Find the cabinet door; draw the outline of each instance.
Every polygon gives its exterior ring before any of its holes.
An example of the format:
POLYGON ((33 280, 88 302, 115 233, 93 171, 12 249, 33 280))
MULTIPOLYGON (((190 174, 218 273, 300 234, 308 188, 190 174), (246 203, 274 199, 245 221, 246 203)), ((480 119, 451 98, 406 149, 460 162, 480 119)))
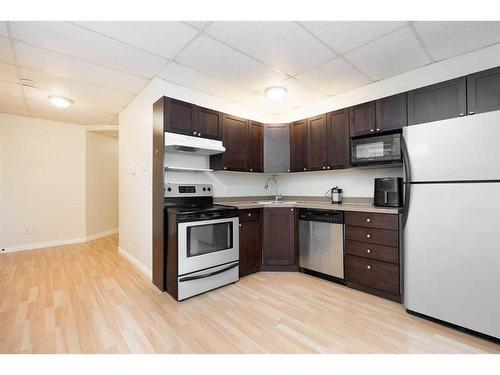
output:
POLYGON ((466 114, 466 77, 460 77, 460 78, 447 81, 414 90, 408 92, 407 96, 408 104, 408 125, 412 125, 422 123, 435 121, 462 116, 466 114))
POLYGON ((197 133, 195 129, 195 108, 192 104, 169 98, 166 100, 165 119, 165 131, 195 136, 197 133))
POLYGON ((223 164, 222 169, 236 171, 246 171, 248 167, 248 153, 247 130, 248 120, 227 115, 223 115, 223 143, 226 149, 223 155, 223 164))
POLYGON ((491 69, 473 74, 467 77, 467 98, 468 114, 472 115, 476 113, 498 110, 500 109, 500 67, 491 69))
POLYGON ((350 137, 354 137, 374 133, 376 128, 375 102, 370 102, 362 104, 350 108, 350 137))
POLYGON ((326 169, 327 159, 327 142, 326 119, 326 113, 312 118, 307 119, 307 142, 308 140, 307 166, 308 170, 322 170, 326 169))
POLYGON ((406 92, 401 94, 395 95, 377 100, 376 103, 376 132, 380 132, 400 129, 407 125, 407 107, 406 92))
POLYGON ((290 168, 292 172, 301 171, 306 171, 307 169, 306 154, 307 156, 307 125, 306 120, 301 120, 295 122, 290 125, 290 168))
POLYGON ((279 125, 266 125, 264 128, 264 172, 269 173, 273 173, 290 172, 290 132, 288 124, 281 124, 279 125))
POLYGON ((248 128, 248 148, 249 152, 248 163, 248 170, 251 172, 263 172, 263 124, 253 121, 249 121, 248 128))
POLYGON ((349 108, 327 113, 327 132, 326 136, 327 142, 327 169, 341 169, 349 167, 350 155, 349 121, 349 108))
POLYGON ((263 208, 263 264, 266 266, 294 266, 296 263, 295 228, 295 213, 293 208, 263 208))
POLYGON ((216 139, 218 140, 221 139, 221 135, 222 113, 209 109, 201 107, 197 107, 197 122, 196 129, 198 133, 197 135, 205 138, 216 139))
POLYGON ((259 210, 255 210, 240 210, 239 239, 240 254, 239 263, 239 273, 240 277, 259 271, 261 263, 262 253, 261 223, 259 210), (241 219, 244 215, 245 219, 241 219))

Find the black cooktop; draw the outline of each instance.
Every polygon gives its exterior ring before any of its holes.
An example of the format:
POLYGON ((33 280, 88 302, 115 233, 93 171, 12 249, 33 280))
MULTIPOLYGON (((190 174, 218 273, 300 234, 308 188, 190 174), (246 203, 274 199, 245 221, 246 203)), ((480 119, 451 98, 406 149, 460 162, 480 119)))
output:
POLYGON ((175 213, 179 215, 185 215, 203 213, 219 211, 234 211, 238 208, 232 206, 220 205, 217 204, 200 206, 198 205, 189 205, 173 206, 165 203, 165 208, 170 212, 175 213))

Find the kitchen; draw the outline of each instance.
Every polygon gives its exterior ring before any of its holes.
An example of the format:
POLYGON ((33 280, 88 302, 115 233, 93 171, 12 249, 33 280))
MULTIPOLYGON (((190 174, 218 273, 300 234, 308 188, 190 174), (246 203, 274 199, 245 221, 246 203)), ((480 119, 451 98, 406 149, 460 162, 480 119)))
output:
MULTIPOLYGON (((433 21, 197 21, 120 22, 39 22, 5 21, 6 38, 15 62, 3 62, 41 86, 28 88, 20 82, 28 105, 46 99, 41 73, 81 84, 86 75, 59 71, 55 60, 40 67, 37 58, 45 54, 76 59, 108 69, 111 63, 121 75, 130 66, 146 73, 130 73, 131 81, 142 79, 105 125, 89 119, 92 130, 118 128, 119 234, 96 239, 16 250, 14 244, 1 244, 0 268, 6 299, 0 312, 0 349, 6 353, 254 353, 290 354, 299 353, 500 353, 500 324, 499 265, 500 159, 497 154, 500 137, 500 23, 496 21, 457 22, 433 21), (110 55, 101 39, 145 54, 151 60, 104 59, 110 55), (167 46, 161 39, 168 28, 180 30, 167 46), (85 42, 86 56, 66 40, 85 42)), ((64 110, 18 114, 6 107, 0 111, 26 122, 38 115, 48 120, 64 117, 64 110)), ((72 97, 70 111, 85 101, 72 97)), ((109 81, 112 74, 98 74, 109 81)))

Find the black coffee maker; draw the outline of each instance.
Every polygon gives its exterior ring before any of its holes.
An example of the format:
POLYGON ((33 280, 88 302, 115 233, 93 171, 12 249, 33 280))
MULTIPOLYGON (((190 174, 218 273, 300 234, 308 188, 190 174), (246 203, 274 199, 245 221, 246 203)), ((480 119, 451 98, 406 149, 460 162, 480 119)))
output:
POLYGON ((382 178, 375 178, 374 183, 374 206, 393 207, 402 207, 403 203, 403 179, 400 177, 386 177, 382 178))

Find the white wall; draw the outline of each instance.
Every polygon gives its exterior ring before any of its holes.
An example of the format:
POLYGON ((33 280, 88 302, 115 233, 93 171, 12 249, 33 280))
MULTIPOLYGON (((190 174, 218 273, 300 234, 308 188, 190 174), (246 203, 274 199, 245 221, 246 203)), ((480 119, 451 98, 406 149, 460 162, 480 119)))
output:
MULTIPOLYGON (((157 79, 152 80, 149 84, 120 114, 120 247, 144 270, 151 270, 152 236, 152 176, 151 172, 152 158, 152 104, 163 95, 175 98, 243 117, 266 123, 277 123, 288 122, 390 95, 481 70, 500 65, 500 45, 496 45, 458 57, 428 65, 422 68, 345 93, 314 104, 279 115, 273 116, 238 105, 232 102, 227 101, 157 79), (136 175, 129 173, 129 168, 135 165, 136 175)), ((372 196, 373 182, 374 177, 402 175, 401 169, 384 168, 375 170, 350 169, 343 171, 281 175, 280 182, 282 193, 290 195, 323 195, 326 190, 333 185, 338 185, 345 189, 345 196, 372 196)), ((195 174, 176 172, 171 172, 166 177, 169 182, 205 182, 215 184, 215 196, 267 195, 268 191, 264 190, 262 186, 267 176, 224 172, 195 174)), ((199 163, 206 165, 206 160, 199 163)))
POLYGON ((0 247, 11 251, 68 242, 77 242, 83 240, 85 225, 85 127, 71 124, 5 114, 0 114, 0 247), (26 228, 35 227, 34 233, 25 234, 26 228))
POLYGON ((107 234, 117 232, 118 226, 118 136, 112 137, 106 133, 89 131, 86 136, 86 239, 95 238, 107 234))

